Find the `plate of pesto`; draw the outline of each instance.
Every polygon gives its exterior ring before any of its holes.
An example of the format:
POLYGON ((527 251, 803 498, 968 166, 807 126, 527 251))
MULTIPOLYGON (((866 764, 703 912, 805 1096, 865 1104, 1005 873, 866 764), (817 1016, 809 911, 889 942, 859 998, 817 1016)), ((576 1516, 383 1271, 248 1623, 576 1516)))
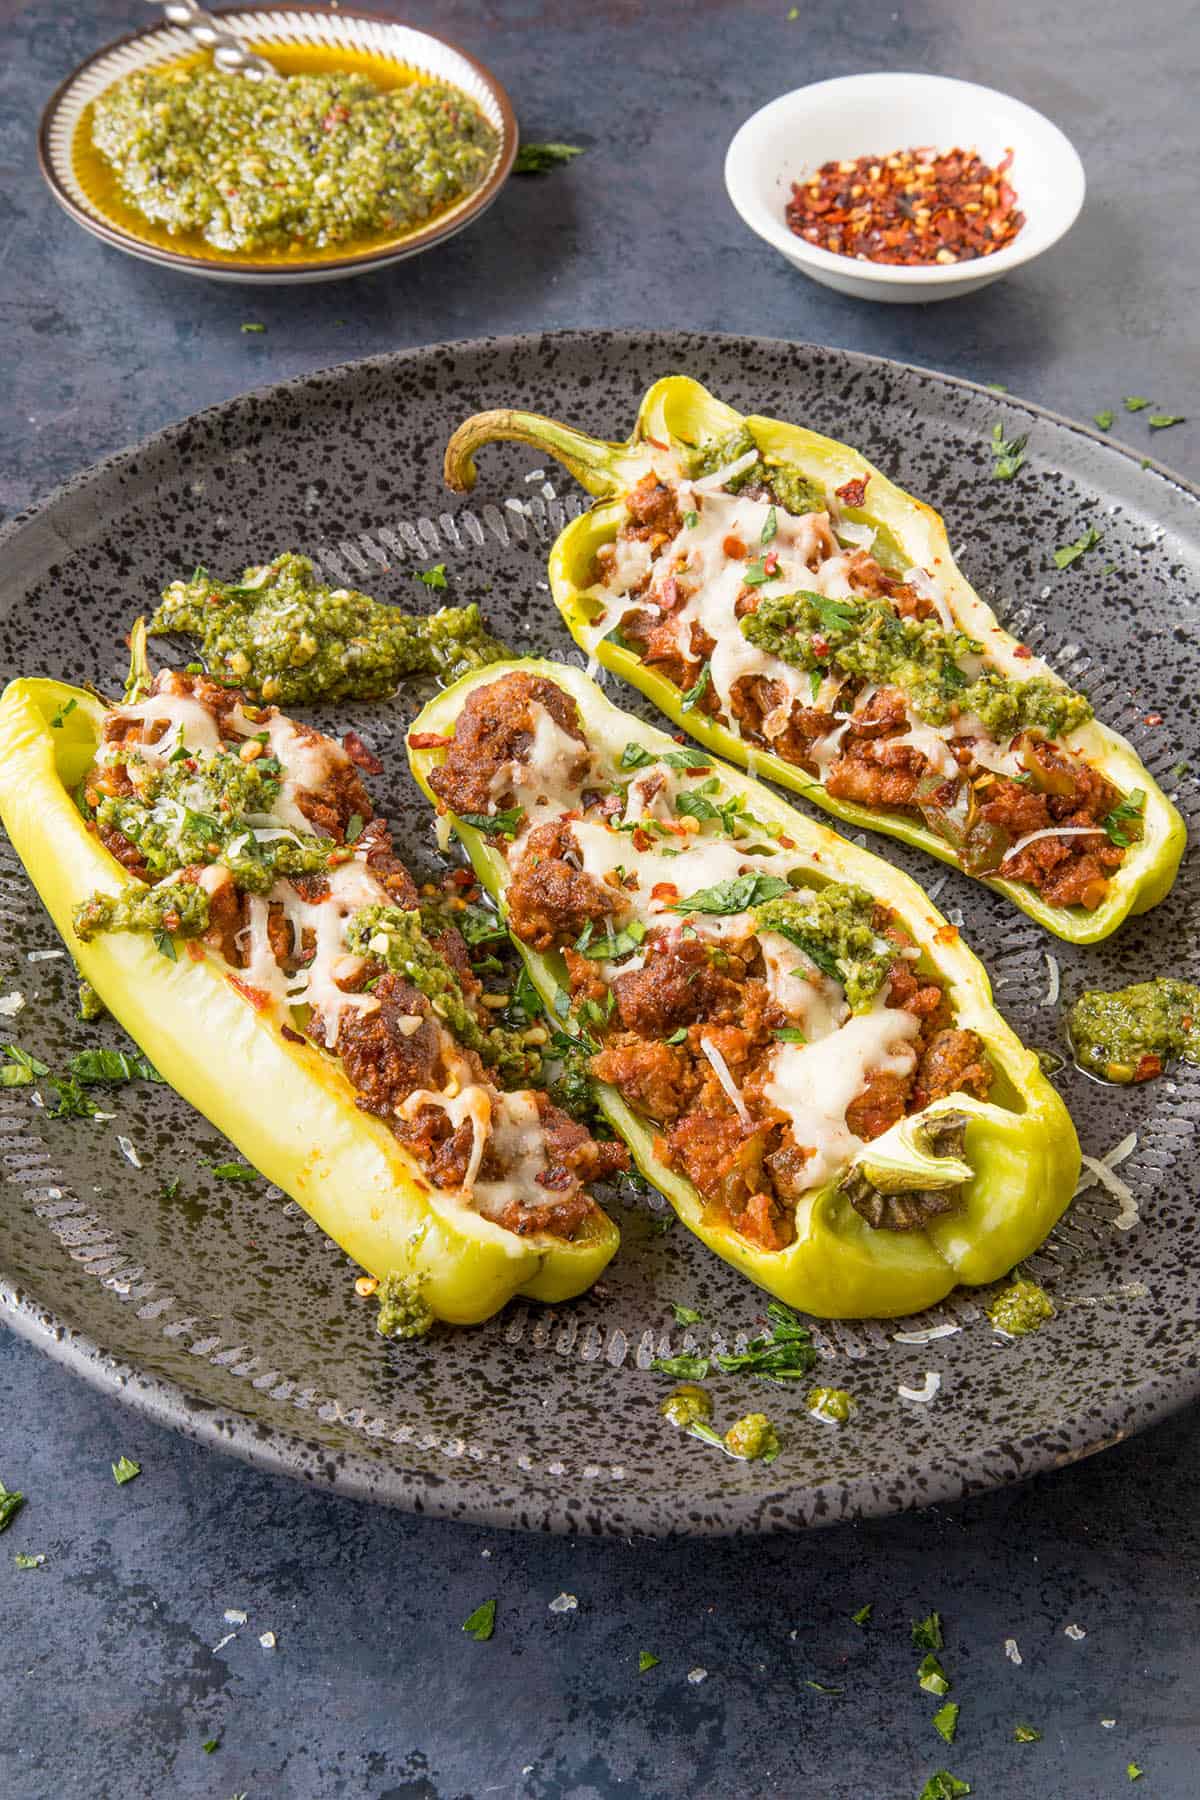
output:
POLYGON ((217 406, 92 469, 4 531, 0 758, 6 901, 0 916, 0 1049, 8 1198, 0 1214, 0 1317, 85 1376, 173 1426, 262 1464, 388 1504, 539 1529, 707 1533, 792 1528, 890 1512, 991 1487, 1093 1452, 1195 1396, 1200 1281, 1180 1251, 1193 1208, 1187 1169, 1200 1105, 1200 966, 1194 948, 1198 656, 1179 624, 1200 578, 1197 492, 1086 429, 970 384, 840 351, 710 335, 587 332, 447 345, 350 364, 217 406))
POLYGON ((243 283, 284 285, 343 278, 415 255, 471 224, 495 198, 510 171, 518 143, 514 113, 504 89, 489 71, 463 50, 429 33, 369 14, 269 8, 218 14, 221 29, 257 61, 251 72, 219 64, 220 48, 199 50, 183 27, 160 23, 98 52, 62 83, 44 109, 39 132, 39 165, 58 203, 87 231, 128 254, 194 275, 243 283))

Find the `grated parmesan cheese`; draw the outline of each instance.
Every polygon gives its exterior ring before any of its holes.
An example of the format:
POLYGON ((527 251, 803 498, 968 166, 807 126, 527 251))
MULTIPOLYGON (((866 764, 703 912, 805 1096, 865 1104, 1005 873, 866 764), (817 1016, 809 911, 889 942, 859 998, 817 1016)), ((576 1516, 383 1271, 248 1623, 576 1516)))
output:
POLYGON ((926 1371, 922 1388, 916 1389, 903 1385, 898 1386, 897 1393, 901 1398, 920 1404, 926 1404, 932 1401, 939 1391, 942 1384, 942 1375, 935 1371, 926 1371))
POLYGON ((721 1085, 732 1104, 742 1125, 749 1128, 751 1124, 751 1118, 722 1053, 717 1048, 706 1036, 700 1039, 700 1046, 714 1070, 721 1085))
POLYGON ((1044 959, 1048 974, 1048 985, 1043 1004, 1052 1007, 1057 1003, 1060 991, 1060 969, 1056 958, 1051 953, 1046 953, 1044 959))
POLYGON ((894 1342, 911 1345, 921 1345, 960 1333, 963 1327, 953 1323, 945 1323, 914 1331, 904 1331, 892 1333, 894 1342))

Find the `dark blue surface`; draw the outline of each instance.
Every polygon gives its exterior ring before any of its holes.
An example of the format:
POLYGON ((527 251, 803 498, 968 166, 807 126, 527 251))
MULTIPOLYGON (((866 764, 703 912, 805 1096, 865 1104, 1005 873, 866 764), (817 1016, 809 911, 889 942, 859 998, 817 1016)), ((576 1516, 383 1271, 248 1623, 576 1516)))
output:
MULTIPOLYGON (((1193 1412, 1074 1470, 950 1510, 792 1540, 670 1545, 546 1541, 403 1518, 312 1494, 207 1454, 98 1398, 6 1333, 0 1337, 0 1478, 30 1499, 0 1543, 0 1615, 4 1622, 0 1793, 24 1800, 141 1796, 579 1797, 907 1800, 938 1767, 970 1780, 980 1800, 1083 1800, 1133 1791, 1154 1800, 1193 1800, 1200 1787, 1194 1671, 1200 1548, 1194 1503, 1200 1476, 1193 1412), (941 1609, 961 1729, 952 1750, 930 1728, 937 1702, 917 1689, 908 1620, 941 1609), (495 1638, 475 1645, 458 1628, 468 1611, 493 1594, 500 1601, 495 1638), (144 1464, 139 1481, 116 1488, 108 1464, 124 1452, 144 1464), (1045 1731, 1042 1744, 1013 1744, 1018 1719, 1045 1731), (219 1652, 228 1607, 250 1616, 219 1652), (40 1570, 17 1571, 15 1552, 46 1554, 40 1570), (561 1591, 579 1596, 575 1612, 547 1610, 561 1591), (869 1600, 875 1611, 865 1632, 848 1615, 869 1600), (639 1677, 640 1649, 663 1661, 639 1677)), ((993 381, 1079 417, 1141 392, 1172 413, 1195 406, 1194 13, 1180 0, 1136 16, 1111 0, 1086 14, 1063 5, 865 8, 720 5, 414 4, 403 15, 459 39, 509 85, 526 135, 584 143, 589 154, 544 182, 513 183, 478 227, 435 254, 362 281, 277 296, 200 283, 141 266, 92 242, 59 214, 36 180, 32 141, 39 104, 77 59, 150 15, 133 1, 63 10, 0 4, 0 218, 4 243, 1 508, 15 511, 80 465, 177 416, 258 383, 380 349, 496 330, 598 324, 708 327, 829 341, 993 381), (720 165, 732 129, 764 99, 809 79, 886 66, 933 69, 1003 86, 1052 115, 1082 151, 1091 190, 1081 222, 1056 253, 980 296, 927 309, 870 307, 812 287, 744 231, 724 199, 720 165)), ((1191 473, 1199 460, 1193 424, 1154 436, 1140 417, 1121 416, 1115 433, 1191 473)))

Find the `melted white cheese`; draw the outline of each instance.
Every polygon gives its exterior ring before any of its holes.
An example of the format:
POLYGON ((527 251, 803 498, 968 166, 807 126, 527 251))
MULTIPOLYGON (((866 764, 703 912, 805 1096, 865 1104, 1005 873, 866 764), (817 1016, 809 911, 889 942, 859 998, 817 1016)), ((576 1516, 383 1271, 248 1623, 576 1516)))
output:
POLYGON ((494 1099, 492 1117, 492 1147, 506 1172, 503 1177, 474 1183, 476 1209, 484 1216, 498 1218, 514 1201, 522 1205, 536 1204, 549 1198, 548 1192, 538 1184, 537 1177, 547 1166, 545 1137, 535 1097, 528 1090, 497 1095, 494 1099))

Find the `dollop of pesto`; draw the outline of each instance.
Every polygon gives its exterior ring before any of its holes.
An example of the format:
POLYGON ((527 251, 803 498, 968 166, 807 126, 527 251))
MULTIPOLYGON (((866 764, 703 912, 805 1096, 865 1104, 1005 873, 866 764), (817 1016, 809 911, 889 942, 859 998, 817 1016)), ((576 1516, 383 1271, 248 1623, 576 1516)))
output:
POLYGON ((755 452, 757 461, 725 483, 726 491, 737 494, 747 488, 766 488, 779 506, 797 517, 826 509, 827 502, 823 489, 794 466, 786 464, 767 464, 758 452, 757 444, 748 427, 743 424, 725 436, 712 440, 688 454, 685 460, 686 473, 693 481, 714 473, 755 452))
POLYGON ((855 1401, 849 1392, 838 1388, 821 1386, 812 1389, 806 1398, 806 1408, 825 1421, 841 1424, 848 1422, 855 1407, 855 1401))
POLYGON ((686 1382, 678 1388, 661 1403, 660 1412, 678 1429, 687 1431, 697 1423, 705 1424, 711 1418, 713 1407, 711 1396, 702 1386, 686 1382))
POLYGON ((94 103, 92 143, 112 167, 125 202, 172 234, 195 234, 222 251, 240 253, 328 248, 371 237, 408 232, 482 183, 494 159, 498 136, 477 106, 459 89, 430 80, 382 92, 364 75, 337 73, 286 76, 260 82, 204 67, 135 73, 111 85, 94 103))
POLYGON ((763 596, 757 609, 741 620, 741 632, 753 645, 819 677, 833 672, 902 690, 918 717, 934 727, 947 724, 953 716, 976 715, 994 741, 1004 741, 1024 730, 1037 730, 1052 740, 1066 735, 1094 716, 1087 698, 1042 675, 1021 682, 986 668, 973 681, 960 666, 961 659, 982 654, 983 647, 962 631, 948 630, 936 619, 901 619, 885 599, 858 597, 834 600, 817 593, 803 591, 786 595, 763 596))
POLYGON ((876 930, 873 923, 875 901, 867 891, 853 884, 832 883, 810 895, 781 895, 753 908, 758 930, 773 930, 801 949, 822 972, 843 984, 848 1004, 855 1013, 867 1010, 886 980, 896 951, 876 930))
POLYGON ((152 633, 180 632, 199 637, 208 670, 218 679, 253 696, 285 707, 329 700, 382 698, 391 695, 404 677, 427 675, 449 682, 467 670, 510 657, 511 651, 486 631, 477 605, 446 607, 428 616, 411 615, 352 589, 333 588, 319 581, 310 558, 285 552, 266 564, 247 567, 238 583, 222 583, 202 568, 168 586, 149 626, 152 633))
POLYGON ((423 1292, 425 1277, 391 1271, 383 1279, 377 1291, 378 1305, 376 1328, 381 1336, 396 1340, 409 1340, 425 1336, 432 1327, 434 1316, 423 1292))
POLYGON ((1190 1063, 1200 1063, 1200 986, 1171 978, 1159 977, 1117 990, 1091 990, 1083 992, 1068 1014, 1068 1031, 1079 1067, 1101 1079, 1120 1084, 1139 1082, 1160 1074, 1169 1059, 1177 1056, 1190 1063))
POLYGON ((374 904, 360 910, 346 925, 346 943, 352 953, 377 960, 412 984, 429 999, 433 1010, 459 1042, 476 1052, 506 1085, 523 1086, 539 1072, 541 1064, 539 1053, 524 1043, 524 1031, 498 1025, 483 1028, 454 968, 425 934, 420 911, 374 904))
POLYGON ((1027 1335, 1038 1330, 1046 1321, 1055 1316, 1055 1308, 1048 1294, 1039 1285, 1024 1279, 1017 1279, 993 1301, 986 1311, 994 1329, 1012 1336, 1027 1335))
POLYGON ((197 885, 163 881, 153 887, 134 887, 119 896, 96 893, 76 908, 73 917, 75 933, 83 943, 103 932, 121 931, 189 938, 202 934, 209 925, 209 901, 207 893, 197 885))
POLYGON ((725 1433, 724 1441, 729 1454, 741 1460, 773 1461, 779 1454, 781 1446, 777 1431, 765 1414, 751 1413, 736 1420, 725 1433))

